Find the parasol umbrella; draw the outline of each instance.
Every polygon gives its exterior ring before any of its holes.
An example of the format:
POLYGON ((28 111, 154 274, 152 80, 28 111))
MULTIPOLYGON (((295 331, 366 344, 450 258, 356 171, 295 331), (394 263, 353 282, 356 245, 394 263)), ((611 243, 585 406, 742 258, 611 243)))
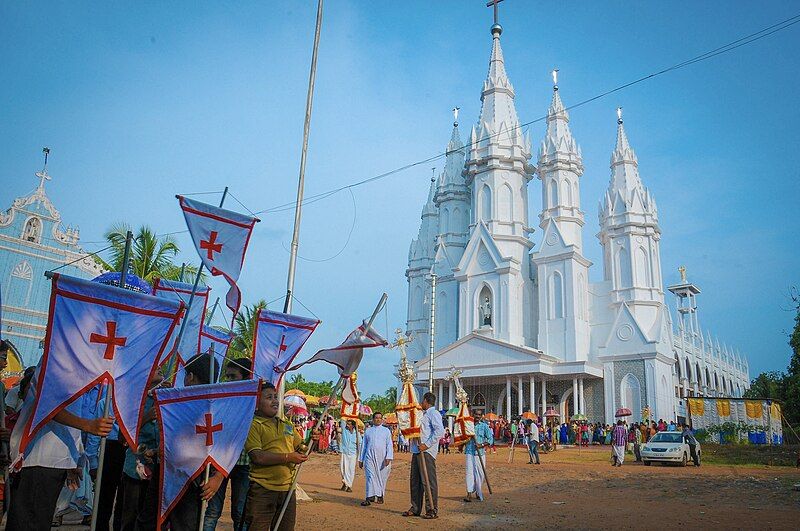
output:
POLYGON ((630 416, 632 415, 632 411, 630 409, 626 408, 621 408, 616 411, 615 416, 615 417, 619 418, 620 417, 625 417, 630 416))
POLYGON ((538 416, 532 412, 531 411, 527 411, 522 414, 522 418, 528 420, 536 421, 538 420, 538 416))
POLYGON ((319 397, 318 397, 311 395, 305 395, 305 401, 308 407, 315 407, 319 405, 320 401, 319 397))
POLYGON ((459 412, 459 407, 454 407, 446 411, 446 416, 451 417, 457 417, 457 416, 459 412))
MULTIPOLYGON (((330 398, 330 396, 326 396, 321 398, 320 397, 319 404, 321 405, 327 405, 330 398)), ((333 398, 330 405, 331 407, 335 407, 338 403, 336 399, 337 398, 333 398)))
POLYGON ((308 410, 304 407, 299 406, 295 405, 290 405, 286 411, 288 416, 309 416, 308 410))
MULTIPOLYGON (((152 292, 152 286, 141 278, 131 273, 127 273, 124 288, 129 290, 148 294, 152 292)), ((121 272, 107 272, 96 277, 91 281, 103 284, 116 286, 120 286, 120 282, 122 274, 121 272)))
POLYGON ((294 395, 284 396, 284 406, 289 407, 301 408, 306 409, 306 404, 304 400, 299 396, 294 395))
POLYGON ((578 414, 573 415, 570 420, 575 421, 586 421, 587 419, 586 415, 578 413, 578 414))
POLYGON ((384 424, 393 425, 399 424, 398 423, 398 421, 396 413, 387 413, 384 417, 384 424))
POLYGON ((560 416, 555 410, 553 407, 548 407, 545 412, 544 416, 548 418, 557 418, 560 416))
POLYGON ((499 419, 498 415, 492 412, 491 412, 483 416, 484 420, 491 421, 495 421, 499 419))
POLYGON ((361 415, 369 416, 373 414, 373 411, 371 407, 365 404, 361 403, 358 408, 360 416, 361 415))
POLYGON ((304 399, 305 400, 307 395, 301 390, 299 389, 292 389, 285 392, 285 396, 298 396, 304 399))

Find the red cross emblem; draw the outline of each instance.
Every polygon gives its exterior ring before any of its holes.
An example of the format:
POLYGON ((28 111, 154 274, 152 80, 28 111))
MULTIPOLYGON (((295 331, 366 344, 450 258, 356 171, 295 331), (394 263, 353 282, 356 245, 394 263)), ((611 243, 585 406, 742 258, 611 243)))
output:
POLYGON ((285 335, 282 335, 281 340, 281 342, 279 346, 279 353, 282 353, 286 351, 288 347, 286 343, 285 342, 285 335))
POLYGON ((107 331, 105 336, 93 332, 90 336, 90 343, 94 343, 105 344, 104 359, 109 360, 113 360, 115 353, 116 346, 126 346, 127 337, 116 337, 116 330, 117 322, 107 321, 106 326, 107 331))
POLYGON ((205 446, 213 446, 213 435, 214 433, 223 429, 223 423, 216 424, 212 424, 213 421, 211 413, 206 413, 204 417, 205 425, 195 425, 196 434, 205 434, 205 446))
POLYGON ((220 253, 224 244, 215 242, 218 235, 218 231, 211 231, 208 240, 200 240, 200 248, 207 251, 207 258, 213 261, 214 257, 213 253, 220 253))

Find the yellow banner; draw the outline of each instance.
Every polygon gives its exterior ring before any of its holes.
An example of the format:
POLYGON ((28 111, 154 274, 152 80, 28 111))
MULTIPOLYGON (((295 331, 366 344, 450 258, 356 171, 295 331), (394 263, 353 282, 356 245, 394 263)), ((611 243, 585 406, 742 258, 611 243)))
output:
POLYGON ((776 420, 780 421, 781 417, 782 417, 780 404, 773 402, 771 405, 771 416, 773 420, 776 420))
POLYGON ((726 400, 718 399, 716 403, 717 412, 720 417, 729 417, 731 414, 730 405, 730 401, 726 400))
POLYGON ((745 403, 746 414, 748 418, 755 419, 759 419, 763 417, 763 407, 761 401, 752 401, 748 400, 745 403))
POLYGON ((704 416, 704 403, 703 399, 695 398, 688 398, 689 410, 692 415, 699 416, 704 416))

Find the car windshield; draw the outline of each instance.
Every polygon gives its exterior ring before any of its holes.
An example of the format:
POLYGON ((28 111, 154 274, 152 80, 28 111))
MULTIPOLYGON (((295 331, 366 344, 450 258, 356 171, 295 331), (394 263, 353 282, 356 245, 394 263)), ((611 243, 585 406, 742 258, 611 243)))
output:
POLYGON ((661 432, 654 435, 650 442, 676 443, 682 442, 682 434, 677 432, 661 432))

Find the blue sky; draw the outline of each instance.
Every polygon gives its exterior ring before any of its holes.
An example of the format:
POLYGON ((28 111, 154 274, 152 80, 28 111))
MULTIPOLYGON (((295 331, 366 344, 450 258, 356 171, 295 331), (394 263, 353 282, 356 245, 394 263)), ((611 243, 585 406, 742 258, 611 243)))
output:
MULTIPOLYGON (((79 226, 86 250, 99 250, 103 232, 114 222, 147 223, 161 233, 185 228, 173 194, 221 190, 225 185, 253 211, 294 200, 316 2, 163 3, 0 2, 0 169, 3 205, 33 188, 44 144, 52 148, 48 190, 67 223, 79 226)), ((624 106, 627 131, 639 158, 641 176, 658 202, 662 234, 662 259, 666 285, 676 281, 681 263, 703 291, 699 299, 701 324, 749 356, 752 374, 788 365, 787 331, 792 327, 787 288, 797 285, 800 187, 799 25, 735 51, 637 85, 571 112, 571 128, 583 151, 582 200, 587 219, 585 241, 595 281, 602 275, 596 205, 608 183, 617 105, 624 106)), ((325 8, 307 173, 308 196, 441 153, 450 137, 452 107, 460 105, 463 136, 477 117, 490 48, 491 11, 481 1, 423 2, 329 2, 325 8)), ((551 95, 549 70, 559 67, 562 99, 568 105, 711 49, 798 13, 794 2, 533 2, 510 0, 500 5, 506 68, 515 88, 517 109, 523 123, 544 115, 551 95)), ((300 255, 317 261, 299 261, 296 294, 324 322, 300 357, 339 341, 374 305, 382 291, 389 293, 388 328, 404 325, 406 309, 405 271, 409 241, 415 236, 433 165, 442 168, 441 159, 356 189, 310 205, 304 210, 300 255)), ((240 280, 246 302, 279 297, 284 290, 293 211, 262 215, 240 280)), ((378 392, 389 386, 396 353, 384 350, 367 354, 358 380, 364 392, 378 392)), ((313 365, 303 372, 310 378, 335 378, 333 368, 313 365)), ((536 179, 530 187, 532 221, 541 207, 540 186, 536 179)), ((536 144, 545 131, 541 122, 529 126, 536 144)), ((177 240, 190 251, 185 234, 177 240)), ((192 251, 181 258, 196 261, 192 251)))

